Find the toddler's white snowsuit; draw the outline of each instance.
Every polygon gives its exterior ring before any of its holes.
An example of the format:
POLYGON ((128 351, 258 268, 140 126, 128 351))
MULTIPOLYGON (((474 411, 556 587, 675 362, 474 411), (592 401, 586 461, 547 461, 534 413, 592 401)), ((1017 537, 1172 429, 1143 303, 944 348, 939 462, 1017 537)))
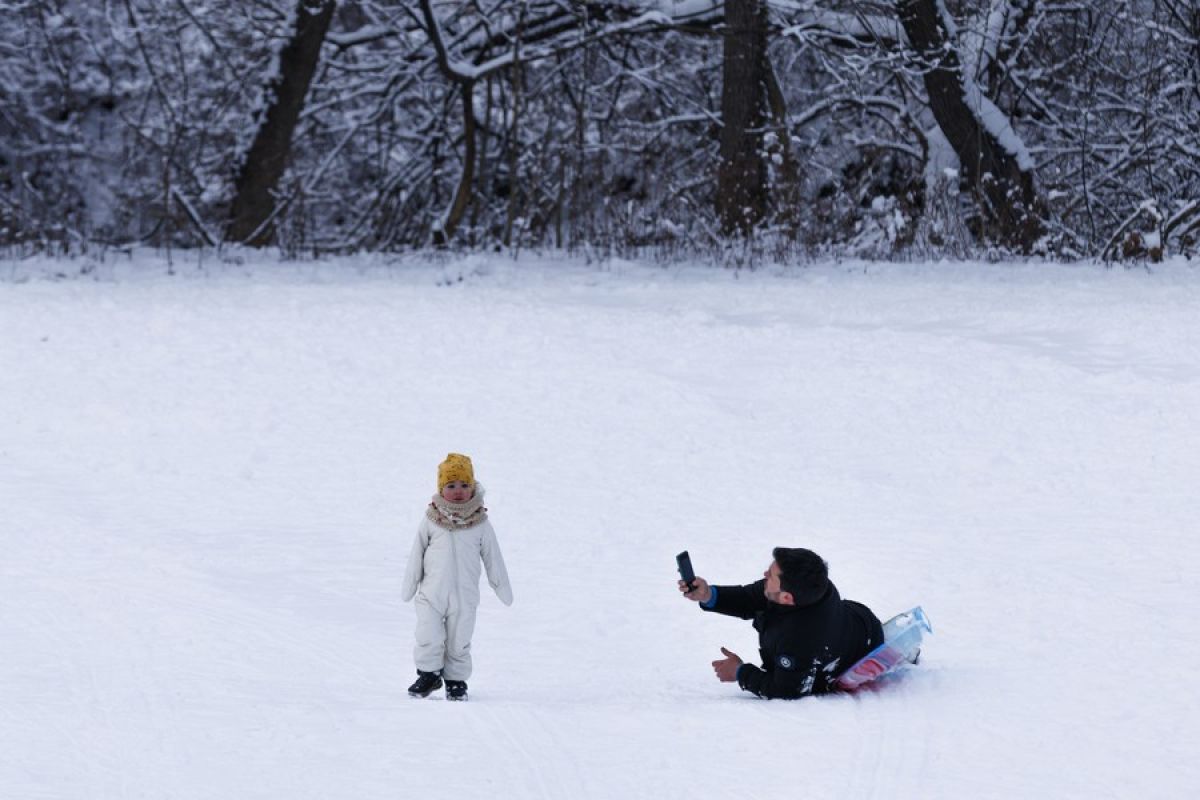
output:
POLYGON ((446 529, 426 517, 422 521, 413 544, 404 579, 402 597, 405 602, 416 597, 417 624, 414 656, 417 669, 423 671, 442 671, 445 679, 464 681, 470 677, 472 667, 470 647, 480 596, 479 583, 482 563, 486 569, 489 584, 504 605, 511 605, 513 598, 508 575, 493 527, 488 519, 470 528, 446 529))

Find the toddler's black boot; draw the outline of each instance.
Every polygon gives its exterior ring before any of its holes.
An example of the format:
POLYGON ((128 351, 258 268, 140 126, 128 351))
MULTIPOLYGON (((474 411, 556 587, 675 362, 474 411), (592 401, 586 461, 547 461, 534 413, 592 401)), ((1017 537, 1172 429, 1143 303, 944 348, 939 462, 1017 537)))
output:
POLYGON ((445 683, 447 700, 454 701, 463 701, 467 700, 467 685, 466 681, 447 680, 445 683))
POLYGON ((429 672, 418 670, 418 678, 408 689, 409 696, 423 698, 428 696, 433 691, 442 686, 441 671, 429 672))

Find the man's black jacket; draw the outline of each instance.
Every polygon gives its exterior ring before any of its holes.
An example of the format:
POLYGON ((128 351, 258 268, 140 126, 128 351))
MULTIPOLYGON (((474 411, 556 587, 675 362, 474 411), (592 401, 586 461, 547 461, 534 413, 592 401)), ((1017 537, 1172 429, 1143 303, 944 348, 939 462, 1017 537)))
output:
POLYGON ((716 586, 715 605, 704 610, 753 620, 754 628, 758 631, 762 669, 746 663, 739 668, 737 679, 742 689, 767 698, 795 698, 834 691, 836 678, 884 640, 880 621, 865 605, 841 598, 833 582, 819 601, 803 607, 779 605, 768 601, 764 594, 765 579, 746 586, 716 586))

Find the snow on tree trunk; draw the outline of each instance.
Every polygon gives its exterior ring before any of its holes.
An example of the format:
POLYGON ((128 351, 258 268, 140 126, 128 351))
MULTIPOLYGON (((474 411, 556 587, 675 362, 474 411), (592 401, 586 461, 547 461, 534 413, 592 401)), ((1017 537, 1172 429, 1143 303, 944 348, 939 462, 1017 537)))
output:
POLYGON ((939 0, 897 0, 896 8, 911 46, 921 59, 922 75, 932 114, 960 160, 964 181, 976 196, 984 224, 983 235, 1028 253, 1044 232, 1042 205, 1034 186, 1031 160, 1007 118, 981 91, 971 76, 966 75, 939 0))

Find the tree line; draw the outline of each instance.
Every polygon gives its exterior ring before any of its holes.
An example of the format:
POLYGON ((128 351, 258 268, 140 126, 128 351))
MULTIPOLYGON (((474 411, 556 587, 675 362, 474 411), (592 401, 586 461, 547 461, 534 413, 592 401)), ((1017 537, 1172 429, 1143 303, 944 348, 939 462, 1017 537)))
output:
POLYGON ((962 255, 980 251, 1146 260, 1196 252, 1200 241, 1200 4, 1193 0, 191 0, 0 0, 0 245, 67 250, 93 245, 276 246, 294 254, 398 249, 429 246, 700 251, 739 242, 779 248, 885 257, 899 253, 962 255))

